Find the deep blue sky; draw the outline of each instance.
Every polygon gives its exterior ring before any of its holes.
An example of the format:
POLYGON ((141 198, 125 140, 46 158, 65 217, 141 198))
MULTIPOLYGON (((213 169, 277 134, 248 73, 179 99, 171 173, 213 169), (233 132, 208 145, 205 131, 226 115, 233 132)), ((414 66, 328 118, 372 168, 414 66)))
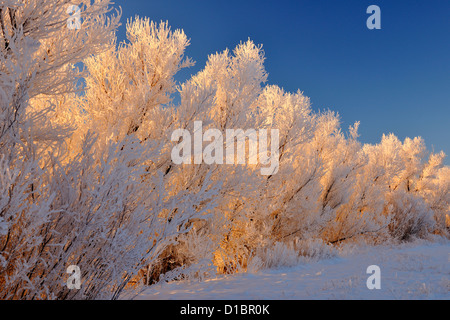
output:
MULTIPOLYGON (((394 133, 400 138, 422 136, 430 150, 444 150, 450 157, 450 0, 399 1, 361 0, 254 1, 236 0, 217 1, 213 0, 191 1, 164 0, 154 1, 117 0, 115 5, 123 7, 122 24, 118 33, 119 40, 124 40, 126 20, 137 15, 146 16, 155 21, 168 21, 173 29, 182 28, 191 40, 191 45, 185 54, 196 61, 196 66, 181 73, 178 79, 183 80, 203 68, 209 54, 222 51, 226 48, 232 49, 240 42, 249 38, 258 44, 262 44, 266 55, 266 69, 269 74, 269 84, 276 84, 288 91, 295 92, 298 88, 310 97, 314 110, 329 109, 339 112, 344 130, 356 121, 360 121, 361 142, 378 143, 383 133, 394 133), (381 7, 381 30, 368 30, 366 26, 367 15, 366 10, 371 3, 381 7)), ((445 163, 450 164, 449 157, 445 163)))

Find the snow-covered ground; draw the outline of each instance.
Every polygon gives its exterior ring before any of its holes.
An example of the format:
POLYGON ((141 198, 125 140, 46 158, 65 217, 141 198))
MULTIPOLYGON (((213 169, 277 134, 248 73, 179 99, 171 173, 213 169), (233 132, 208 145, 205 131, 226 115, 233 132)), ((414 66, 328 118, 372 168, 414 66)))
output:
POLYGON ((217 300, 228 299, 232 300, 297 299, 441 299, 450 300, 450 242, 443 243, 426 243, 388 247, 366 247, 328 259, 302 264, 294 267, 260 271, 256 273, 245 273, 218 277, 200 282, 192 281, 179 281, 151 286, 133 299, 182 299, 217 300), (368 290, 366 283, 371 274, 365 273, 369 265, 379 265, 381 272, 381 289, 368 290))

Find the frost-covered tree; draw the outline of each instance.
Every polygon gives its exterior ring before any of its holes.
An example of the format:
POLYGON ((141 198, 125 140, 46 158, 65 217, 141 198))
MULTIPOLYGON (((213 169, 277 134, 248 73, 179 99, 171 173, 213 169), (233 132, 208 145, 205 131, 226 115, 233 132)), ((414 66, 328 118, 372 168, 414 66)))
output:
MULTIPOLYGON (((151 141, 132 134, 138 128, 113 136, 114 120, 102 127, 98 125, 101 117, 92 115, 85 102, 100 85, 88 89, 85 99, 73 94, 78 90, 75 80, 81 75, 72 69, 74 64, 94 55, 101 57, 115 48, 111 40, 119 19, 113 15, 107 18, 109 1, 101 1, 82 7, 82 26, 80 30, 67 29, 67 1, 33 1, 21 4, 11 3, 1 7, 2 29, 1 101, 2 105, 1 163, 0 268, 1 297, 8 299, 48 299, 117 298, 125 286, 144 266, 151 265, 174 240, 177 235, 188 231, 192 220, 198 219, 208 212, 214 188, 206 176, 195 193, 184 190, 171 191, 159 169, 150 166, 161 158, 160 148, 151 141), (74 264, 81 268, 83 289, 70 291, 65 284, 67 266, 74 264)), ((133 125, 144 122, 145 112, 168 100, 167 95, 174 91, 173 72, 158 65, 136 84, 135 99, 149 97, 149 106, 139 111, 142 100, 125 107, 135 108, 133 115, 143 115, 128 123, 133 125), (162 78, 154 83, 159 88, 150 94, 138 86, 146 86, 146 81, 156 75, 162 78)), ((151 29, 160 33, 148 39, 149 21, 139 21, 128 27, 131 37, 141 37, 145 39, 129 50, 136 50, 136 58, 145 50, 137 48, 145 43, 149 48, 157 45, 159 37, 167 36, 166 51, 153 51, 149 65, 139 65, 139 59, 129 75, 140 76, 134 71, 149 67, 155 61, 167 62, 167 54, 177 47, 182 51, 185 44, 177 42, 180 36, 171 34, 165 26, 151 29)))

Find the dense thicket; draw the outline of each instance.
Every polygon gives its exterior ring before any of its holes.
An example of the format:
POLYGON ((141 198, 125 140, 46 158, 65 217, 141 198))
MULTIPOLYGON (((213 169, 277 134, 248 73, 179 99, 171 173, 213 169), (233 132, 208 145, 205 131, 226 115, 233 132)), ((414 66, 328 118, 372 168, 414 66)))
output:
POLYGON ((137 18, 126 25, 128 42, 117 44, 114 34, 121 12, 111 15, 108 0, 97 0, 91 5, 81 5, 81 1, 49 0, 1 1, 0 12, 0 299, 72 299, 117 298, 128 284, 143 281, 150 285, 162 278, 200 277, 210 272, 236 272, 251 267, 271 267, 298 255, 319 255, 330 247, 349 242, 375 244, 388 241, 405 241, 419 237, 449 236, 450 194, 450 168, 443 165, 444 153, 428 153, 422 138, 400 140, 391 134, 383 136, 379 144, 367 145, 358 141, 358 122, 346 133, 341 130, 338 115, 332 112, 314 112, 307 97, 300 92, 291 94, 276 86, 267 85, 263 51, 250 40, 237 46, 235 50, 210 55, 204 69, 178 87, 173 77, 180 70, 194 63, 183 55, 190 42, 182 30, 172 31, 166 23, 155 24, 147 19, 137 18), (172 131, 182 128, 193 132, 194 121, 202 121, 205 129, 279 129, 279 171, 266 177, 260 174, 261 165, 175 164, 171 161, 172 131), (83 273, 81 290, 69 290, 66 285, 68 265, 78 265, 83 273), (81 6, 82 25, 79 30, 67 27, 67 6, 74 3, 81 6), (182 97, 177 106, 170 103, 176 93, 182 97), (73 66, 81 62, 85 68, 84 72, 73 66), (84 87, 76 80, 83 77, 84 87))

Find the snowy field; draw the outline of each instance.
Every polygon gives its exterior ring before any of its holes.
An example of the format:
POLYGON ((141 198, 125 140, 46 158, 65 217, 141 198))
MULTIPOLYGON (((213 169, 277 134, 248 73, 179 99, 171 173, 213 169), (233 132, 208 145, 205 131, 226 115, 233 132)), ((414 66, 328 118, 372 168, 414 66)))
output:
POLYGON ((295 267, 265 270, 254 273, 246 273, 219 277, 201 282, 189 281, 180 281, 155 285, 147 289, 133 298, 138 300, 149 299, 156 299, 219 300, 223 299, 238 300, 256 300, 273 299, 277 300, 292 299, 398 299, 429 299, 450 300, 450 241, 441 243, 425 243, 404 245, 395 247, 377 247, 359 249, 328 259, 302 264, 295 267), (366 283, 371 275, 366 273, 369 265, 379 265, 381 272, 381 289, 368 290, 366 283))

